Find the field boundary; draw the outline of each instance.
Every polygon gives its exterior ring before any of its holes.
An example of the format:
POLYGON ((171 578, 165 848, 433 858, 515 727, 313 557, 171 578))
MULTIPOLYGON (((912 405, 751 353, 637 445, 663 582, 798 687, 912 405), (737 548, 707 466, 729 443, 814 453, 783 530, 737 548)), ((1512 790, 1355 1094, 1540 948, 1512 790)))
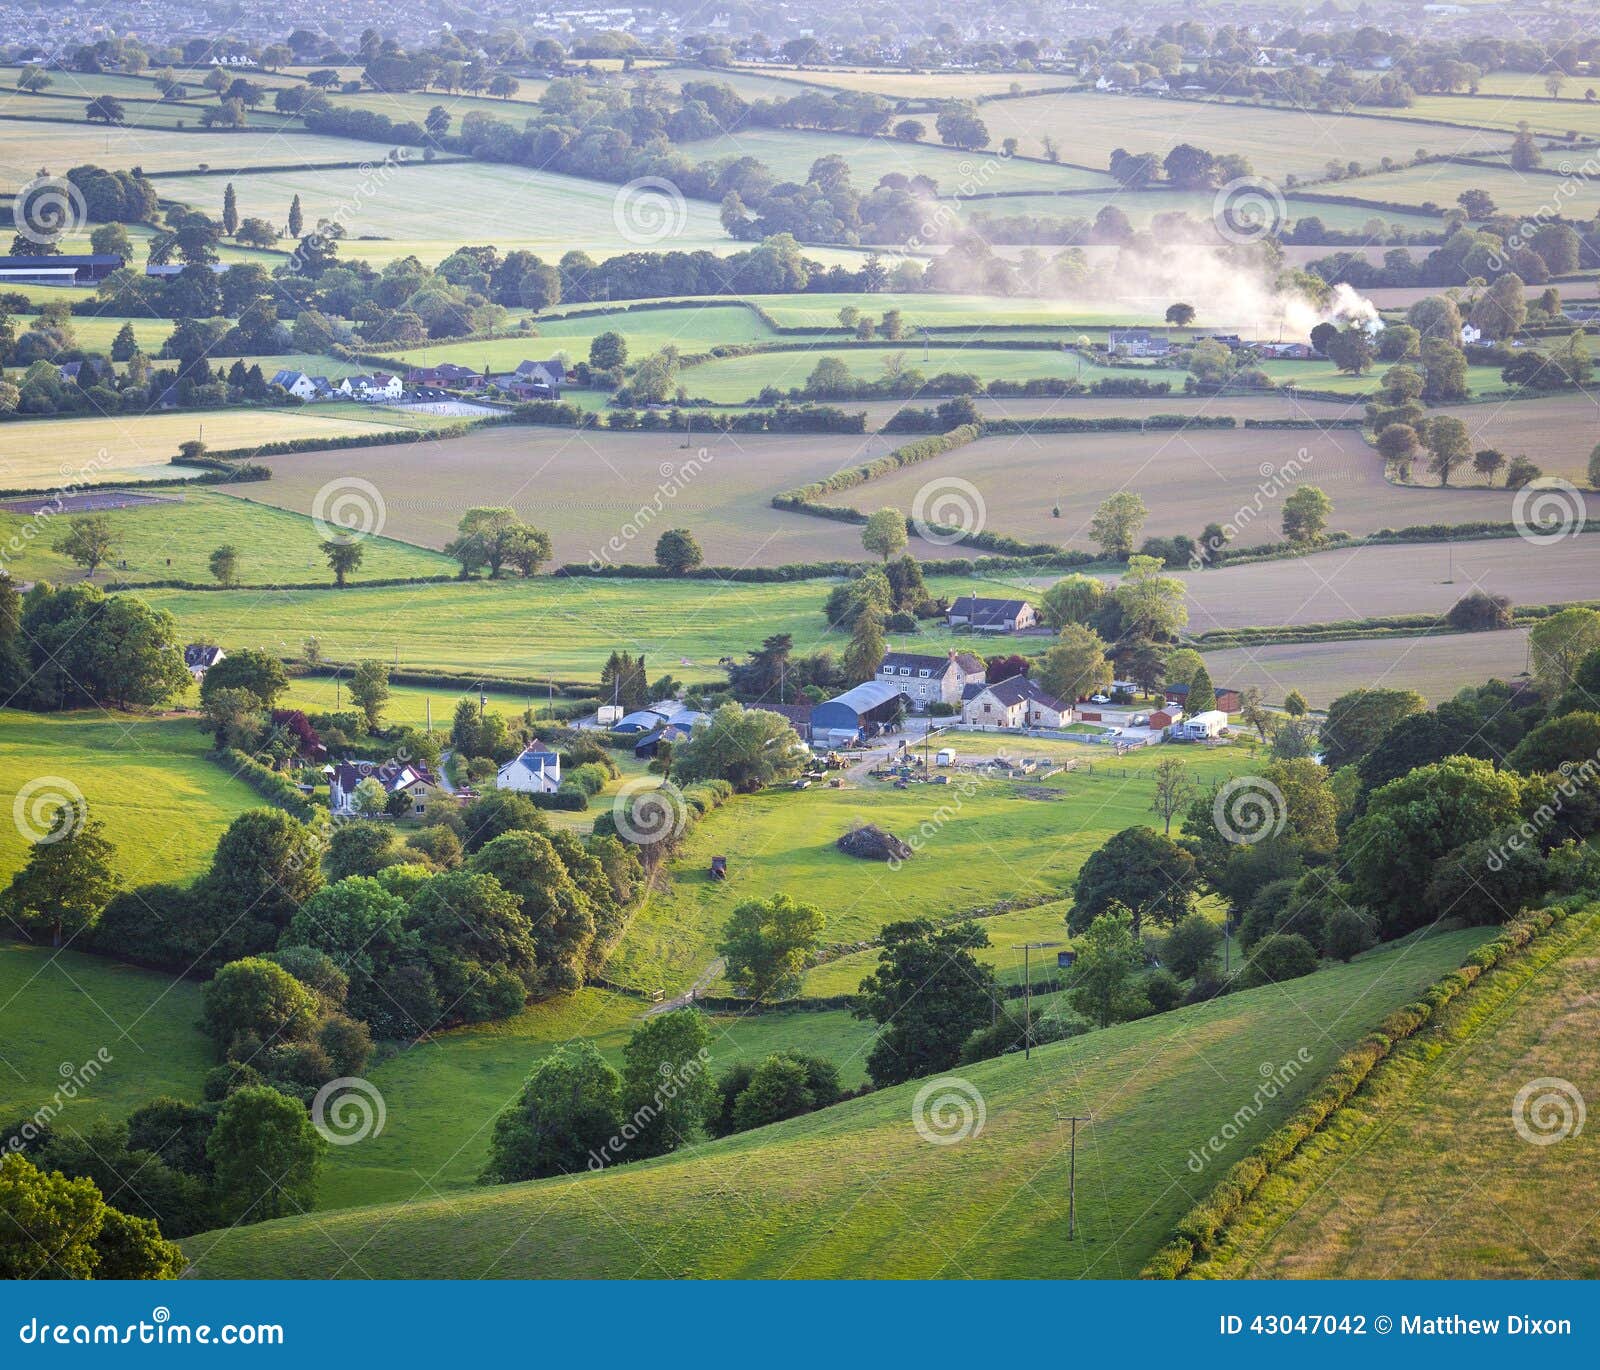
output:
MULTIPOLYGON (((1283 1124, 1239 1162, 1175 1225, 1173 1238, 1149 1259, 1139 1277, 1166 1281, 1190 1276, 1197 1262, 1202 1262, 1260 1193, 1263 1184, 1328 1128, 1397 1048, 1435 1020, 1444 1008, 1471 989, 1486 972, 1515 965, 1577 911, 1570 903, 1522 914, 1506 923, 1501 933, 1473 951, 1458 969, 1442 977, 1414 1001, 1394 1011, 1338 1062, 1316 1091, 1283 1124)), ((1582 932, 1592 925, 1600 904, 1583 905, 1582 932)))

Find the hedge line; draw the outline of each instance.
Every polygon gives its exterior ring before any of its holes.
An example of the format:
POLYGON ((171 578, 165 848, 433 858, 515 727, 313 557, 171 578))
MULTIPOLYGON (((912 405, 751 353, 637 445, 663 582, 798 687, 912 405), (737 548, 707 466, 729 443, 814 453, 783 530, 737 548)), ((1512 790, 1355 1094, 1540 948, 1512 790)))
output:
MULTIPOLYGON (((1423 632, 1442 635, 1466 631, 1454 629, 1438 615, 1411 614, 1309 624, 1291 628, 1266 626, 1215 630, 1195 636, 1190 641, 1210 649, 1239 646, 1326 640, 1331 641, 1423 632)), ((1572 607, 1598 608, 1600 601, 1575 601, 1555 604, 1518 606, 1511 611, 1514 623, 1536 622, 1572 607)))
POLYGON ((973 442, 983 434, 982 424, 965 424, 939 435, 918 439, 864 464, 838 472, 820 481, 782 492, 771 499, 773 507, 790 509, 813 504, 820 495, 849 489, 901 468, 922 462, 973 442))
POLYGON ((1064 417, 1023 419, 985 419, 983 426, 986 435, 1004 436, 1051 433, 1146 431, 1165 431, 1190 429, 1234 429, 1239 422, 1231 416, 1194 416, 1158 414, 1144 417, 1110 417, 1102 418, 1064 417))
POLYGON ((318 812, 320 807, 308 799, 291 782, 238 749, 228 748, 205 753, 208 759, 232 772, 235 777, 248 785, 272 805, 286 811, 301 822, 311 822, 318 812))
POLYGON ((1561 905, 1512 918, 1498 936, 1473 951, 1459 969, 1444 976, 1416 1000, 1394 1011, 1335 1065, 1332 1072, 1290 1118, 1226 1173, 1213 1190, 1176 1223, 1173 1238, 1150 1258, 1140 1273, 1144 1279, 1175 1279, 1184 1275, 1198 1259, 1212 1249, 1224 1228, 1235 1219, 1264 1182, 1343 1107, 1393 1049, 1436 1018, 1440 1011, 1473 985, 1485 971, 1502 965, 1572 913, 1570 908, 1561 905))
POLYGON ((1359 430, 1365 427, 1365 418, 1317 419, 1248 419, 1243 420, 1243 426, 1247 429, 1307 430, 1316 431, 1359 430))

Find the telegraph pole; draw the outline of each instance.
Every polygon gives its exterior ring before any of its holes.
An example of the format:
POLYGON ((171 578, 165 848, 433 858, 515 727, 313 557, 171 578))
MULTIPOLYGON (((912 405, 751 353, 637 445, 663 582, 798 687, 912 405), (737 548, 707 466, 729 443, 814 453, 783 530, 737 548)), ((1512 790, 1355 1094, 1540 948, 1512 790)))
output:
POLYGON ((1067 1119, 1071 1125, 1069 1176, 1069 1240, 1075 1240, 1075 1171, 1076 1137, 1077 1126, 1080 1122, 1089 1123, 1093 1119, 1074 1115, 1067 1119))

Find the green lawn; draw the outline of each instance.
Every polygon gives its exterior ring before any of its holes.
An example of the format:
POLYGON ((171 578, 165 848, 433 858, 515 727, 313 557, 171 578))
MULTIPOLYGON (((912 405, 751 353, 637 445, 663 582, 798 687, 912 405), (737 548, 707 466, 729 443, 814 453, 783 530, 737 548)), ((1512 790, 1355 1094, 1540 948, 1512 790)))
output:
MULTIPOLYGON (((208 558, 216 548, 228 543, 240 553, 238 576, 243 585, 333 581, 319 546, 324 537, 309 517, 198 488, 163 493, 161 501, 103 513, 121 540, 113 568, 96 574, 96 582, 176 580, 213 584, 208 558)), ((84 571, 51 547, 70 517, 62 514, 45 521, 0 511, 0 562, 16 580, 47 578, 56 583, 83 578, 84 571), (23 548, 20 556, 9 553, 13 545, 23 548)), ((390 578, 449 574, 457 565, 440 554, 378 536, 364 541, 361 577, 390 578)))
MULTIPOLYGON (((914 1081, 798 1119, 604 1174, 477 1190, 431 1192, 438 1166, 396 1145, 389 1182, 409 1197, 389 1207, 331 1212, 200 1236, 184 1244, 201 1278, 458 1277, 1132 1277, 1181 1215, 1223 1170, 1275 1127, 1364 1031, 1461 960, 1490 930, 1474 928, 1374 953, 1283 986, 1249 991, 1039 1049, 1030 1062, 1014 1056, 962 1068, 947 1088, 984 1102, 983 1128, 950 1145, 929 1145, 913 1122, 939 1110, 915 1101, 923 1083, 914 1081), (1259 1095, 1263 1070, 1297 1062, 1284 1087, 1195 1175, 1188 1158, 1259 1095), (1067 1115, 1093 1116, 1077 1135, 1077 1241, 1066 1235, 1067 1115)), ((430 1084, 437 1125, 451 1129, 439 1152, 483 1123, 430 1084)), ((459 1077, 468 1090, 479 1080, 465 1069, 459 1077)), ((388 1136, 347 1150, 383 1147, 388 1136)), ((390 1100, 391 1121, 407 1111, 390 1100)))
POLYGON ((0 939, 0 1125, 8 1129, 46 1106, 52 1106, 65 1077, 95 1059, 102 1063, 76 1097, 63 1102, 57 1127, 83 1127, 100 1117, 117 1118, 162 1093, 198 1100, 205 1071, 213 1064, 210 1044, 199 1028, 201 1005, 199 984, 65 949, 58 949, 0 939))
MULTIPOLYGON (((20 791, 38 795, 65 795, 72 786, 84 796, 90 816, 103 822, 107 838, 117 847, 122 878, 127 886, 191 878, 206 868, 222 831, 237 814, 262 804, 253 791, 203 756, 210 739, 192 717, 151 717, 94 710, 45 715, 0 708, 0 813, 10 816, 20 791)), ((0 821, 0 878, 9 878, 26 860, 27 844, 17 825, 0 821)))
MULTIPOLYGON (((1020 215, 1049 218, 1092 220, 1104 204, 1122 211, 1137 226, 1145 226, 1156 214, 1184 213, 1199 221, 1211 221, 1216 193, 1157 190, 1132 191, 1113 187, 1100 194, 1050 196, 1013 194, 965 202, 961 208, 965 218, 980 214, 996 218, 1020 215)), ((1291 221, 1315 217, 1331 228, 1356 230, 1375 218, 1385 225, 1398 224, 1411 229, 1437 228, 1438 220, 1432 216, 1369 207, 1322 203, 1310 199, 1289 196, 1285 201, 1285 215, 1291 221)), ((1159 320, 1160 309, 1152 311, 1159 320)))
MULTIPOLYGON (((1085 857, 1124 827, 1152 823, 1153 766, 1171 752, 1147 748, 1116 759, 1104 747, 1079 746, 1084 768, 1043 779, 956 781, 945 787, 919 783, 901 791, 874 782, 802 791, 772 790, 723 807, 700 822, 631 923, 607 966, 611 979, 644 990, 683 991, 716 958, 715 944, 734 907, 784 891, 814 903, 826 913, 828 944, 873 939, 885 923, 911 917, 948 918, 1010 898, 1066 893, 1085 857), (834 844, 855 823, 873 822, 920 849, 898 868, 845 855, 834 844), (728 856, 727 879, 710 879, 710 858, 728 856)), ((1243 746, 1183 753, 1193 779, 1202 790, 1214 779, 1249 773, 1256 763, 1254 750, 1243 746)), ((807 985, 809 993, 826 994, 854 988, 830 973, 807 985)), ((994 745, 1025 752, 1027 745, 1000 738, 994 745)), ((1058 935, 1066 935, 1060 913, 1053 922, 1058 935)))

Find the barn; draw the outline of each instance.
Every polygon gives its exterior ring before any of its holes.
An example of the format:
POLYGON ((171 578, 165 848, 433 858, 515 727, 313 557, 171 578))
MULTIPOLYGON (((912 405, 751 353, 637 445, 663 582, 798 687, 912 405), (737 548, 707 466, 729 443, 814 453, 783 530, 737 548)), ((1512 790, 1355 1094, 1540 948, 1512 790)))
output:
POLYGON ((872 735, 913 707, 910 696, 897 684, 881 680, 870 680, 814 707, 810 719, 812 742, 818 746, 835 746, 849 743, 860 737, 872 735))

